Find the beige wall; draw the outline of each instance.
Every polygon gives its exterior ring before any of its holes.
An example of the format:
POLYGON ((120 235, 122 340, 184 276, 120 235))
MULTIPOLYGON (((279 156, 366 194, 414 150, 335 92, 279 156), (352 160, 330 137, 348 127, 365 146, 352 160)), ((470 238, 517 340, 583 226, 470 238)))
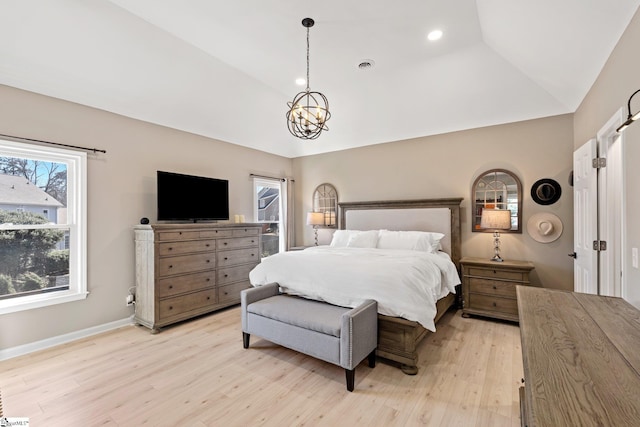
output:
MULTIPOLYGON (((635 15, 590 91, 575 114, 574 125, 574 146, 578 147, 597 134, 596 133, 620 108, 624 108, 624 117, 627 115, 627 101, 632 93, 640 87, 640 17, 640 8, 635 15)), ((623 235, 625 240, 624 244, 623 275, 626 286, 624 297, 640 309, 640 270, 631 267, 631 248, 640 248, 640 184, 640 167, 640 122, 636 123, 623 133, 623 150, 625 174, 625 194, 624 198, 626 223, 623 235)), ((640 111, 640 93, 632 100, 632 112, 640 111)))
MULTIPOLYGON (((313 231, 304 224, 304 214, 312 208, 312 194, 317 185, 327 182, 336 186, 340 201, 352 201, 452 197, 463 197, 462 248, 463 256, 477 256, 489 258, 493 252, 491 234, 470 232, 470 196, 472 183, 480 173, 493 168, 504 168, 512 171, 521 179, 524 194, 523 223, 534 213, 549 212, 557 214, 564 223, 564 231, 560 239, 550 244, 538 243, 529 236, 524 226, 522 234, 502 234, 502 253, 504 258, 530 260, 537 265, 531 280, 546 287, 573 289, 573 261, 566 255, 573 251, 572 187, 568 186, 568 177, 572 167, 573 135, 572 114, 553 117, 372 146, 294 159, 294 175, 297 181, 296 196, 297 244, 313 244, 313 231), (561 184, 563 192, 561 200, 550 206, 537 205, 530 197, 531 185, 540 178, 553 178, 561 184)), ((327 230, 320 230, 320 243, 329 243, 331 236, 327 230)))
POLYGON ((230 188, 230 213, 244 214, 250 219, 253 208, 251 196, 253 186, 248 173, 255 173, 278 176, 290 175, 292 160, 285 158, 122 117, 102 111, 0 85, 0 133, 76 145, 105 149, 108 153, 88 156, 88 289, 90 293, 86 300, 1 316, 0 327, 0 349, 5 349, 128 318, 134 312, 124 304, 129 287, 134 286, 134 250, 132 228, 143 216, 155 221, 155 174, 157 169, 228 179, 230 188))

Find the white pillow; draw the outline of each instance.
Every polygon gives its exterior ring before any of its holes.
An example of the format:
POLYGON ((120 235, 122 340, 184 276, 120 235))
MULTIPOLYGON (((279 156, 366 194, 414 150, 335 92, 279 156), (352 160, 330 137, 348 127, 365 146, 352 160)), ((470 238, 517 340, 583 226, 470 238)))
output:
POLYGON ((376 248, 378 240, 378 230, 372 230, 370 231, 364 231, 351 235, 347 243, 347 247, 362 248, 376 248))
POLYGON ((414 250, 433 253, 437 251, 441 240, 445 235, 440 233, 413 231, 396 231, 380 230, 377 247, 381 249, 393 249, 414 250))
POLYGON ((433 232, 421 232, 420 238, 418 240, 415 250, 423 251, 427 252, 438 253, 436 252, 442 248, 440 243, 445 234, 433 232))
POLYGON ((348 242, 350 237, 355 234, 360 233, 360 231, 354 230, 336 230, 333 235, 332 240, 330 244, 331 247, 347 247, 348 242))

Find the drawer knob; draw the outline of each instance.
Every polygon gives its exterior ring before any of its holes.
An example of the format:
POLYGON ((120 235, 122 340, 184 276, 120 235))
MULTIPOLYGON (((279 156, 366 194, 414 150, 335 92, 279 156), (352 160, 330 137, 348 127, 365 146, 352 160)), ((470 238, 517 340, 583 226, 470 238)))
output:
POLYGON ((497 271, 495 270, 493 270, 493 274, 497 274, 497 271))
POLYGON ((206 278, 206 282, 210 282, 210 278, 206 278))
POLYGON ((493 289, 496 290, 497 289, 496 285, 493 285, 493 289))
POLYGON ((210 243, 209 245, 208 243, 204 246, 209 247, 210 247, 210 243))
POLYGON ((182 232, 179 232, 179 235, 182 235, 182 232))
POLYGON ((169 265, 169 267, 167 268, 172 269, 173 267, 173 265, 169 265))
POLYGON ((173 306, 169 306, 169 310, 172 310, 173 308, 173 306))
POLYGON ((168 250, 171 251, 174 249, 171 247, 169 247, 168 250))
POLYGON ((170 289, 173 289, 173 286, 171 285, 170 284, 168 288, 170 289))
POLYGON ((251 255, 252 257, 256 255, 254 254, 253 252, 251 255))
POLYGON ((228 243, 229 242, 226 242, 222 243, 226 246, 228 243))
POLYGON ((227 278, 228 276, 228 274, 225 274, 224 277, 227 278))
POLYGON ((228 260, 228 257, 225 257, 224 259, 225 261, 228 260))
POLYGON ((255 243, 255 241, 253 240, 251 240, 251 243, 255 243))
POLYGON ((228 292, 226 291, 225 290, 224 295, 228 295, 228 292))
POLYGON ((493 307, 497 307, 497 306, 496 302, 494 302, 492 303, 493 307))
POLYGON ((208 259, 205 261, 208 263, 210 263, 210 260, 208 259))
POLYGON ((207 296, 207 300, 210 300, 210 296, 207 296))

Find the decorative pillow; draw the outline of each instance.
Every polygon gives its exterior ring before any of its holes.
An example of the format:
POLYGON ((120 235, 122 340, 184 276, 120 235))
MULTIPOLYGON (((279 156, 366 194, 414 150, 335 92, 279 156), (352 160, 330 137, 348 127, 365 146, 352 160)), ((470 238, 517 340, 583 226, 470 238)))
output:
POLYGON ((360 233, 360 231, 356 230, 336 230, 333 235, 332 240, 330 244, 331 247, 347 247, 348 241, 349 243, 349 238, 353 235, 360 233))
POLYGON ((356 234, 351 235, 347 243, 347 247, 362 248, 377 248, 378 236, 379 232, 376 230, 372 230, 370 231, 363 231, 356 234))
POLYGON ((438 249, 441 240, 445 235, 440 233, 413 231, 396 231, 380 230, 377 247, 381 249, 393 249, 414 250, 435 253, 438 249))

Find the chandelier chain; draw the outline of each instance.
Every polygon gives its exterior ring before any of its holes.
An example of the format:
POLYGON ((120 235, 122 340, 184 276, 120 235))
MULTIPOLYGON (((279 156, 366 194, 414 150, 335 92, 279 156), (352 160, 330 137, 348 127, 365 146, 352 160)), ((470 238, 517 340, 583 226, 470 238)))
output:
POLYGON ((307 54, 306 58, 307 66, 306 72, 307 72, 306 76, 306 80, 307 84, 306 87, 306 91, 309 92, 310 91, 309 72, 310 64, 309 66, 310 60, 310 50, 309 31, 309 27, 307 27, 307 54))

